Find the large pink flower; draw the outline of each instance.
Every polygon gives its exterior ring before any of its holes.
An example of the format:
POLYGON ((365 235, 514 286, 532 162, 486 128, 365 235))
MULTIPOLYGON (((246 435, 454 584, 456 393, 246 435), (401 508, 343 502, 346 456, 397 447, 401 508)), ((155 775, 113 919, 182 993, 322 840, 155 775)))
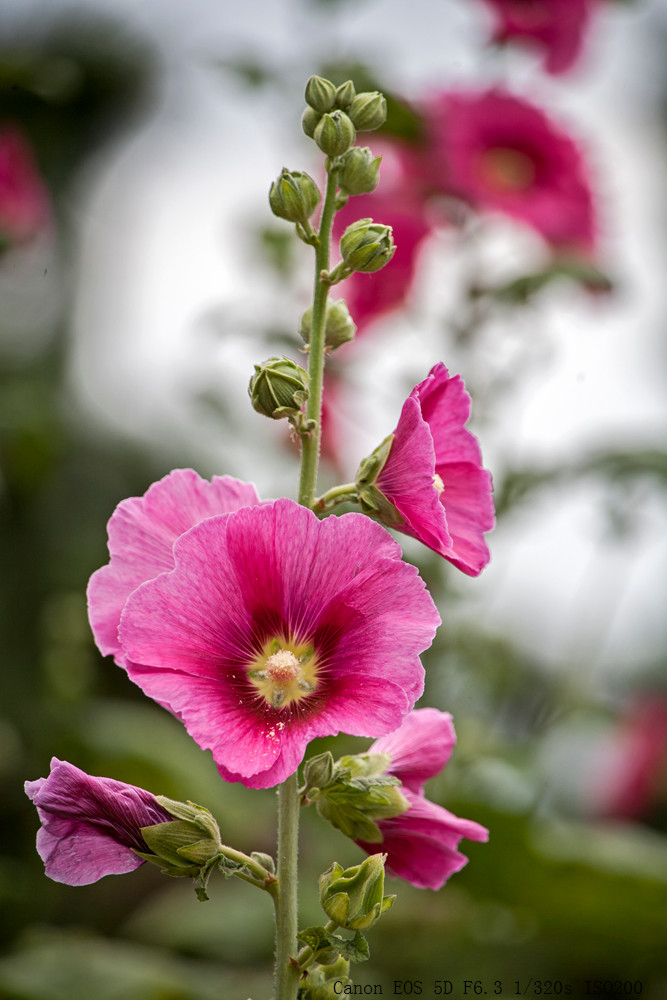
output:
POLYGON ((435 95, 424 109, 429 128, 430 167, 433 184, 441 190, 469 202, 476 210, 501 212, 531 226, 559 251, 589 254, 594 249, 596 234, 595 214, 587 167, 577 143, 538 107, 500 88, 485 91, 445 92, 435 95))
POLYGON ((383 838, 381 843, 356 842, 369 854, 381 852, 387 854, 387 871, 421 888, 439 889, 451 875, 460 870, 468 859, 457 850, 462 837, 477 841, 488 841, 488 830, 476 822, 459 818, 447 810, 424 797, 424 782, 439 773, 449 761, 456 739, 451 715, 429 708, 412 711, 397 730, 373 743, 367 753, 387 754, 391 761, 385 772, 401 779, 401 792, 409 802, 409 809, 396 817, 376 821, 383 838))
POLYGON ((45 225, 49 217, 49 201, 44 184, 37 169, 32 152, 26 140, 16 127, 6 124, 0 127, 0 251, 3 243, 11 245, 31 238, 45 225))
POLYGON ((42 825, 37 835, 37 850, 45 864, 45 872, 52 880, 75 886, 90 884, 109 874, 125 874, 145 863, 135 852, 151 853, 141 834, 141 828, 172 821, 173 817, 159 804, 155 796, 141 788, 108 778, 91 776, 73 765, 53 757, 49 777, 25 782, 26 792, 36 806, 42 825))
POLYGON ((568 71, 579 57, 592 12, 599 0, 485 0, 493 8, 496 18, 494 37, 495 42, 503 43, 517 39, 525 41, 542 49, 545 57, 544 67, 550 74, 559 74, 568 71))
POLYGON ((483 468, 478 440, 464 427, 470 415, 470 398, 459 375, 450 377, 445 365, 437 363, 426 379, 417 385, 404 403, 386 461, 374 484, 397 510, 403 523, 392 523, 396 529, 417 539, 447 559, 468 575, 478 575, 491 558, 483 534, 494 527, 494 510, 490 473, 483 468))
MULTIPOLYGON (((202 748, 211 750, 222 777, 254 787, 269 787, 296 770, 311 739, 344 731, 352 734, 378 736, 396 727, 423 691, 423 672, 418 654, 430 644, 440 618, 416 570, 402 561, 400 550, 383 528, 359 514, 318 520, 313 513, 288 498, 202 519, 173 542, 171 571, 146 576, 143 543, 135 537, 122 555, 126 568, 137 558, 145 581, 126 595, 121 615, 116 657, 144 692, 175 714, 202 748)), ((101 599, 99 622, 116 615, 117 602, 101 599)), ((91 586, 91 617, 95 620, 100 592, 91 586)), ((111 551, 120 559, 122 539, 116 538, 111 551)), ((147 538, 150 548, 155 538, 149 530, 147 538)))
POLYGON ((118 638, 118 629, 123 608, 128 597, 140 584, 174 568, 173 546, 176 539, 190 528, 207 517, 236 510, 245 505, 259 504, 260 500, 253 486, 227 476, 214 476, 209 483, 191 469, 175 470, 151 486, 144 496, 126 499, 118 505, 108 524, 110 562, 92 575, 88 588, 89 619, 98 646, 104 655, 112 655, 121 666, 126 665, 126 656, 118 638))

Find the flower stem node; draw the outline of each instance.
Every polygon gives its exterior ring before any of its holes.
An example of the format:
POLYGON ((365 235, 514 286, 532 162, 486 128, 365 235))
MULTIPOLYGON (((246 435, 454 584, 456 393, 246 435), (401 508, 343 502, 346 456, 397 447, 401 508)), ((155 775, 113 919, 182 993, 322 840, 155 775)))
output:
POLYGON ((339 187, 348 195, 357 195, 371 193, 378 185, 381 156, 374 157, 369 147, 352 147, 341 157, 338 178, 339 187))
POLYGON ((296 416, 300 412, 309 395, 309 379, 307 371, 286 357, 272 357, 260 365, 255 365, 255 372, 250 381, 248 390, 253 407, 256 411, 274 419, 296 416))
POLYGON ((337 90, 336 86, 329 80, 319 76, 315 75, 310 77, 306 84, 305 93, 305 98, 308 105, 313 109, 321 114, 331 111, 336 106, 337 90))
POLYGON ((348 109, 348 113, 357 131, 369 131, 377 129, 383 125, 387 117, 387 105, 386 98, 378 91, 360 93, 355 96, 348 109))
POLYGON ((390 908, 396 896, 383 896, 385 855, 373 854, 360 864, 345 870, 336 862, 319 878, 320 902, 327 916, 341 927, 351 930, 365 930, 374 924, 384 912, 390 908))
MULTIPOLYGON (((356 325, 350 315, 346 302, 342 299, 327 302, 325 320, 325 347, 332 351, 353 339, 356 332, 356 325)), ((309 345, 312 328, 312 307, 309 307, 302 316, 300 327, 300 333, 305 343, 309 345)))
POLYGON ((339 109, 323 114, 314 131, 313 138, 320 150, 330 157, 338 157, 343 155, 354 143, 356 136, 355 128, 351 120, 345 112, 339 109))
POLYGON ((305 224, 314 213, 321 199, 321 194, 314 180, 305 172, 290 171, 284 168, 277 180, 272 183, 269 194, 270 207, 274 215, 290 222, 305 224))
POLYGON ((371 218, 363 218, 347 227, 340 241, 340 251, 344 264, 349 270, 364 273, 374 273, 386 265, 392 258, 396 249, 393 239, 391 227, 376 223, 371 218))

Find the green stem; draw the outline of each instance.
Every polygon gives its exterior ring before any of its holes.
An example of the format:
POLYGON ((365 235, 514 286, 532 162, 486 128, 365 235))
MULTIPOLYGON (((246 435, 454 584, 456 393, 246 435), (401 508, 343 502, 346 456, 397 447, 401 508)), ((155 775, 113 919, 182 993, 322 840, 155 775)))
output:
POLYGON ((313 510, 319 514, 332 509, 341 503, 350 502, 355 502, 357 499, 357 492, 356 483, 352 482, 334 487, 329 490, 317 499, 313 505, 313 510))
POLYGON ((316 251, 314 288, 309 353, 309 369, 310 393, 305 412, 306 421, 314 421, 314 429, 302 437, 301 470, 299 489, 299 503, 312 508, 315 497, 320 446, 323 371, 324 365, 326 307, 330 284, 320 276, 329 271, 331 234, 336 205, 337 182, 335 169, 331 169, 328 174, 326 191, 322 210, 318 240, 316 251))
POLYGON ((274 895, 276 917, 275 1000, 292 1000, 296 999, 299 977, 299 970, 295 960, 298 953, 297 932, 297 886, 299 803, 297 776, 295 772, 278 787, 278 820, 277 891, 274 895))

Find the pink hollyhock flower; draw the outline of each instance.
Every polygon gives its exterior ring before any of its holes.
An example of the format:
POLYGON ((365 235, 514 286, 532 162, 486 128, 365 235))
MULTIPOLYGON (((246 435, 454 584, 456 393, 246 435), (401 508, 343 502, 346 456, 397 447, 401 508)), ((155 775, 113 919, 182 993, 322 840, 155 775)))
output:
POLYGON ((22 134, 13 125, 0 125, 0 247, 26 241, 36 235, 49 219, 49 202, 45 187, 37 169, 31 149, 22 134))
POLYGON ((559 251, 589 254, 595 247, 596 223, 588 171, 581 152, 575 141, 536 106, 499 88, 479 92, 447 92, 436 95, 425 108, 430 137, 432 181, 440 190, 465 200, 477 210, 502 212, 532 227, 559 251))
POLYGON ((632 705, 614 733, 611 746, 605 749, 606 765, 604 772, 607 776, 601 780, 596 774, 596 786, 592 797, 597 800, 598 811, 604 815, 621 819, 642 820, 650 821, 652 815, 664 808, 667 789, 667 698, 660 692, 655 692, 650 696, 643 696, 632 705))
MULTIPOLYGON (((478 575, 491 558, 483 534, 494 527, 494 510, 491 476, 482 466, 481 452, 477 440, 465 427, 470 414, 470 398, 459 375, 451 377, 443 363, 437 363, 426 379, 416 386, 404 404, 395 430, 390 438, 390 451, 373 484, 398 512, 400 519, 390 521, 396 529, 417 539, 447 559, 468 575, 478 575)), ((360 494, 363 501, 363 486, 360 494)))
POLYGON ((173 817, 159 804, 155 796, 141 788, 108 778, 91 776, 69 763, 53 757, 49 777, 25 782, 26 793, 35 804, 42 825, 37 835, 37 850, 44 862, 47 876, 56 881, 75 886, 90 884, 109 874, 122 874, 132 871, 145 863, 135 852, 151 853, 141 834, 141 828, 172 821, 173 817))
MULTIPOLYGON (((131 579, 125 589, 115 656, 142 690, 178 717, 201 748, 211 750, 222 777, 254 787, 268 787, 281 781, 297 768, 311 739, 339 732, 377 736, 396 728, 423 690, 423 670, 418 656, 431 642, 440 618, 415 568, 402 562, 400 550, 383 528, 358 513, 320 520, 310 511, 287 498, 200 520, 173 541, 171 571, 146 577, 146 558, 150 562, 157 532, 115 534, 110 548, 131 579), (135 559, 142 571, 128 573, 135 559)), ((90 588, 91 620, 98 622, 96 634, 108 627, 118 608, 119 595, 90 588)), ((153 514, 144 518, 151 528, 153 514)))
POLYGON ((468 859, 457 850, 462 837, 477 841, 488 841, 488 830, 476 822, 458 818, 449 811, 425 798, 423 782, 439 773, 449 761, 456 739, 451 715, 431 708, 412 711, 397 730, 373 743, 367 752, 388 755, 391 761, 385 772, 399 778, 401 782, 401 792, 410 804, 408 810, 390 819, 379 819, 377 823, 383 838, 381 843, 356 842, 366 853, 387 853, 387 872, 422 888, 439 889, 450 876, 464 867, 468 859))
POLYGON ((485 0, 495 12, 496 20, 494 42, 503 43, 517 39, 536 45, 544 51, 545 59, 544 68, 551 74, 565 73, 574 64, 580 53, 593 9, 597 6, 598 0, 485 0))
POLYGON ((96 642, 103 655, 112 655, 119 665, 126 666, 126 657, 118 638, 118 629, 123 608, 130 594, 144 582, 174 568, 173 546, 176 539, 193 526, 209 516, 230 512, 246 505, 258 504, 260 500, 253 486, 227 476, 214 476, 209 483, 191 469, 174 470, 149 488, 144 496, 126 499, 118 505, 108 524, 110 562, 92 575, 88 588, 89 618, 96 642))

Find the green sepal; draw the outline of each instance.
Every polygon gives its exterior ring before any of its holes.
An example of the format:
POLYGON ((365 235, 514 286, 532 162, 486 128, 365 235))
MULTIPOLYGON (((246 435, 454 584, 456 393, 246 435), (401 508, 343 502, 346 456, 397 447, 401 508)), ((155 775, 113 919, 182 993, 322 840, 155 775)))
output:
POLYGON ((275 874, 276 868, 274 858, 266 853, 253 851, 250 856, 252 860, 259 864, 270 874, 275 874))
POLYGON ((371 855, 360 864, 345 870, 336 861, 319 879, 320 902, 327 916, 341 927, 352 930, 365 930, 374 924, 393 904, 395 896, 383 896, 385 855, 377 853, 371 855))
POLYGON ((189 821, 176 820, 141 828, 141 835, 147 845, 162 862, 177 869, 182 868, 186 874, 190 872, 194 865, 198 868, 215 858, 219 850, 219 843, 207 838, 194 840, 194 835, 197 828, 189 821))

